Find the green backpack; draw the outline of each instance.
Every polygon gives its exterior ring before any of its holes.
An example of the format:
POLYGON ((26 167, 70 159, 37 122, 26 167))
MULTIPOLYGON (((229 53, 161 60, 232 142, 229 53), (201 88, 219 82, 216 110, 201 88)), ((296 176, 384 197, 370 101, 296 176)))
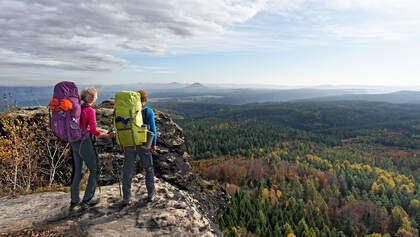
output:
POLYGON ((140 93, 129 91, 120 91, 115 94, 114 113, 114 127, 116 134, 116 139, 118 144, 123 147, 136 146, 144 144, 147 140, 147 126, 143 124, 142 112, 141 97, 140 93))

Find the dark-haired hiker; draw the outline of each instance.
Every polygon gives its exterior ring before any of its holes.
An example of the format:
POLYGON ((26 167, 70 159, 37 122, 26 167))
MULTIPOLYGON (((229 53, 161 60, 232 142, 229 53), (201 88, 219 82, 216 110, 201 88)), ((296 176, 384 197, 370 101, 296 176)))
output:
MULTIPOLYGON (((142 112, 144 123, 148 125, 148 129, 153 132, 154 135, 152 143, 151 148, 149 148, 142 146, 135 146, 127 147, 124 149, 125 153, 124 167, 123 172, 123 204, 127 206, 130 202, 131 194, 131 183, 135 165, 137 163, 136 160, 137 155, 141 158, 144 168, 146 172, 146 186, 148 193, 148 202, 152 201, 155 193, 154 178, 153 163, 152 156, 152 152, 156 152, 156 129, 154 117, 154 113, 152 109, 145 107, 142 112)), ((143 107, 146 104, 147 100, 147 94, 143 89, 137 92, 139 92, 141 96, 141 103, 143 107)))
POLYGON ((82 175, 83 161, 85 162, 89 170, 89 175, 88 182, 81 205, 82 209, 86 209, 90 206, 97 204, 101 200, 98 198, 94 198, 98 175, 97 165, 97 155, 91 139, 91 135, 101 138, 110 138, 115 133, 105 134, 101 134, 96 128, 96 115, 95 110, 90 106, 97 100, 97 92, 95 88, 91 87, 81 91, 81 99, 85 102, 82 106, 81 115, 80 128, 85 132, 81 140, 70 143, 73 155, 74 167, 74 174, 71 186, 71 203, 70 208, 71 210, 80 203, 79 188, 82 175))

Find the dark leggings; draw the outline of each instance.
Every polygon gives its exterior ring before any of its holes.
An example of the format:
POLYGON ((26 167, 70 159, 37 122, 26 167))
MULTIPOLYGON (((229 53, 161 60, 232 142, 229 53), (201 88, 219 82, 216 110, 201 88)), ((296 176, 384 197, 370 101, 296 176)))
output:
POLYGON ((123 176, 123 199, 129 199, 131 195, 131 183, 134 170, 136 166, 136 159, 137 155, 140 156, 146 171, 146 186, 149 196, 152 194, 155 188, 154 183, 154 176, 152 156, 150 149, 141 148, 140 146, 135 147, 127 147, 125 151, 124 169, 123 176))
POLYGON ((74 167, 73 174, 73 178, 71 186, 71 202, 76 203, 80 202, 79 191, 80 184, 82 176, 83 162, 85 162, 90 172, 87 185, 83 199, 83 201, 89 201, 94 196, 97 182, 97 156, 90 138, 74 142, 71 143, 71 147, 73 156, 73 163, 74 167))

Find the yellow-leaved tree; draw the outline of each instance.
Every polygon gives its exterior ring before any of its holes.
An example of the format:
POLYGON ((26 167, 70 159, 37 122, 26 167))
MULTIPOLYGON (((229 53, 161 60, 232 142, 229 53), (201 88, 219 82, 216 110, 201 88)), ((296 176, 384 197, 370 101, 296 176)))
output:
MULTIPOLYGON (((56 179, 58 171, 65 163, 69 157, 69 149, 68 144, 61 142, 52 134, 48 127, 48 119, 46 110, 39 114, 22 114, 16 109, 11 110, 9 109, 3 111, 0 115, 0 180, 1 186, 0 195, 16 194, 20 192, 27 192, 52 185, 56 179)), ((61 172, 64 176, 68 176, 71 172, 61 172)), ((62 177, 63 180, 68 179, 68 177, 62 177)))

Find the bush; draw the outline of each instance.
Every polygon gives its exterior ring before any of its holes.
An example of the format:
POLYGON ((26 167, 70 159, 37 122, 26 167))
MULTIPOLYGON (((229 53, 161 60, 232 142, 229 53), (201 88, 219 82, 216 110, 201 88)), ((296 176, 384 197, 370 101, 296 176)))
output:
POLYGON ((18 113, 15 108, 15 111, 8 110, 4 111, 0 114, 0 180, 1 186, 0 195, 6 195, 30 192, 40 188, 56 186, 68 183, 71 174, 70 169, 70 158, 69 145, 58 140, 51 132, 48 127, 48 118, 45 114, 35 114, 23 115, 18 113))

